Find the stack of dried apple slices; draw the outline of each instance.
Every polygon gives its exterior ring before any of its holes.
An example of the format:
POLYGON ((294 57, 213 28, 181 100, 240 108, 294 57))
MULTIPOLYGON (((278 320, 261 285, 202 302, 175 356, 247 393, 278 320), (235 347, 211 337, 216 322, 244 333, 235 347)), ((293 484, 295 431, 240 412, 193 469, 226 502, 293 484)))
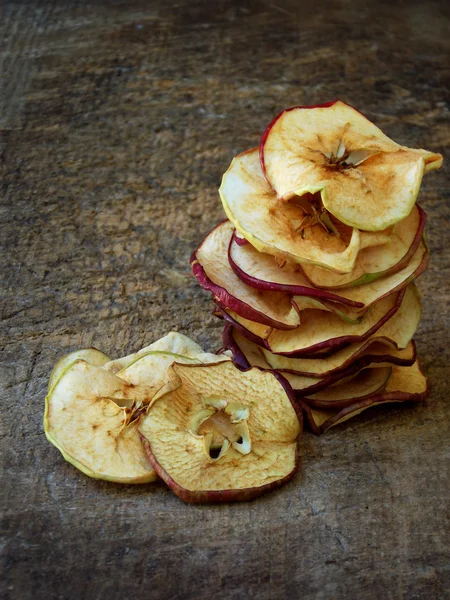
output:
POLYGON ((223 178, 220 194, 228 220, 214 227, 191 258, 192 269, 202 287, 214 294, 215 313, 225 321, 222 354, 209 354, 187 337, 173 332, 134 354, 114 360, 94 348, 73 352, 59 361, 51 374, 43 424, 48 440, 60 450, 65 459, 90 477, 122 483, 143 483, 162 478, 177 496, 190 503, 248 500, 289 481, 297 469, 297 440, 304 420, 317 435, 377 404, 424 400, 429 385, 419 366, 413 337, 420 320, 420 299, 414 282, 428 266, 429 253, 423 236, 426 216, 416 202, 423 174, 442 165, 441 155, 419 149, 410 149, 396 144, 355 109, 339 101, 316 107, 298 107, 282 112, 266 129, 259 147, 236 156, 223 178))
POLYGON ((339 101, 316 107, 296 107, 280 113, 263 134, 260 146, 236 156, 223 178, 219 193, 228 219, 214 227, 191 257, 192 271, 203 288, 213 293, 217 315, 225 320, 224 347, 232 352, 234 362, 243 370, 253 367, 276 372, 288 381, 312 431, 319 434, 368 408, 381 403, 424 400, 428 392, 427 378, 421 372, 413 339, 420 317, 420 299, 414 282, 428 266, 429 254, 424 238, 425 212, 415 203, 424 173, 441 167, 443 156, 420 149, 409 149, 392 141, 358 111, 339 101))

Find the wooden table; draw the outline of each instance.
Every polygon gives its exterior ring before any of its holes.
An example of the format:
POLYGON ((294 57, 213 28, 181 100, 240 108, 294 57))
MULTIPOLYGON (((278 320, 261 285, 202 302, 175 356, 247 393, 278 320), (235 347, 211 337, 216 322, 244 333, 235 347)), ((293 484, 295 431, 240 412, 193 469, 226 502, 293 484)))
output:
POLYGON ((449 496, 449 252, 450 243, 448 185, 444 170, 426 177, 419 198, 429 217, 427 228, 433 262, 418 284, 423 295, 423 318, 415 340, 433 392, 426 405, 377 408, 320 438, 305 433, 301 441, 301 470, 290 485, 249 504, 214 506, 186 506, 161 484, 127 487, 89 479, 67 464, 44 437, 41 419, 49 372, 58 358, 72 349, 94 345, 114 357, 136 350, 174 329, 190 335, 210 351, 219 348, 221 325, 210 313, 213 302, 190 275, 189 253, 223 214, 217 191, 221 176, 235 153, 256 145, 264 127, 282 108, 340 98, 359 107, 392 137, 403 144, 447 152, 450 135, 447 107, 449 34, 444 2, 256 1, 145 1, 37 2, 15 0, 5 3, 2 22, 6 37, 3 63, 1 244, 2 460, 3 552, 2 597, 10 599, 196 598, 257 599, 439 599, 450 597, 449 496))

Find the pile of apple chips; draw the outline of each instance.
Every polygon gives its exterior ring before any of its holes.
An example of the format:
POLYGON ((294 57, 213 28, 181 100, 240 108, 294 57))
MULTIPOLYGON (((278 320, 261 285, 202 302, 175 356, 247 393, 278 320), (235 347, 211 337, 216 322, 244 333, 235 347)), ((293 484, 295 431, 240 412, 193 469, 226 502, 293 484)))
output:
POLYGON ((273 371, 254 369, 243 372, 234 365, 229 356, 206 353, 190 338, 175 332, 170 333, 135 353, 113 360, 94 347, 75 351, 59 359, 51 374, 45 403, 44 428, 48 441, 58 448, 67 461, 90 477, 119 483, 134 484, 152 482, 161 478, 177 496, 190 503, 245 501, 283 485, 294 476, 298 465, 297 439, 302 429, 302 415, 288 383, 273 371))
POLYGON ((420 149, 411 149, 393 142, 359 112, 341 101, 315 107, 298 107, 284 111, 267 127, 259 146, 235 157, 223 178, 219 193, 228 219, 213 228, 190 259, 194 273, 201 286, 213 294, 217 316, 224 318, 223 347, 232 351, 234 363, 243 370, 253 367, 275 371, 289 382, 311 430, 318 434, 374 405, 392 402, 421 401, 428 395, 428 382, 420 368, 413 337, 420 320, 420 298, 414 282, 427 268, 429 253, 424 238, 425 212, 415 203, 424 173, 441 167, 443 156, 420 149))
POLYGON ((74 351, 57 362, 49 381, 44 418, 45 435, 61 452, 65 459, 90 477, 123 483, 146 483, 160 478, 186 502, 246 501, 291 480, 298 466, 297 440, 304 419, 314 433, 320 433, 372 406, 382 403, 424 400, 429 388, 420 368, 413 339, 420 317, 420 299, 414 282, 427 267, 429 255, 424 239, 425 214, 416 202, 423 173, 441 167, 441 155, 403 147, 390 140, 361 114, 341 101, 322 106, 285 110, 268 127, 259 146, 236 157, 223 178, 220 193, 228 219, 215 227, 192 256, 192 268, 201 286, 213 294, 217 315, 224 319, 223 344, 228 353, 209 354, 187 337, 173 332, 133 354, 113 360, 95 348, 74 351))

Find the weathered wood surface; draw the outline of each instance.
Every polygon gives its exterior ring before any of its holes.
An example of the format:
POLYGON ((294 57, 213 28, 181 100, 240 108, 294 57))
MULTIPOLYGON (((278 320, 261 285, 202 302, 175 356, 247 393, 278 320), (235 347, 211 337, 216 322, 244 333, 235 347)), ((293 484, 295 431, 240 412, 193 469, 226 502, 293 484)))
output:
POLYGON ((161 484, 129 487, 90 480, 72 468, 44 438, 42 426, 43 401, 52 364, 68 350, 93 345, 115 357, 128 353, 174 329, 191 335, 209 350, 219 348, 221 325, 210 315, 211 301, 189 274, 188 255, 210 227, 223 217, 216 188, 233 155, 256 144, 263 128, 281 108, 342 98, 362 109, 397 141, 448 153, 450 134, 447 108, 449 36, 445 2, 256 1, 110 2, 16 2, 3 6, 2 103, 1 297, 2 469, 2 597, 10 599, 140 598, 323 599, 333 598, 442 599, 450 594, 449 477, 449 251, 450 242, 448 184, 444 170, 426 178, 420 200, 429 215, 428 234, 433 255, 431 266, 419 283, 424 299, 423 319, 416 339, 422 360, 432 382, 432 394, 425 406, 378 408, 320 438, 305 433, 301 441, 302 465, 294 481, 281 490, 246 505, 185 506, 161 484))

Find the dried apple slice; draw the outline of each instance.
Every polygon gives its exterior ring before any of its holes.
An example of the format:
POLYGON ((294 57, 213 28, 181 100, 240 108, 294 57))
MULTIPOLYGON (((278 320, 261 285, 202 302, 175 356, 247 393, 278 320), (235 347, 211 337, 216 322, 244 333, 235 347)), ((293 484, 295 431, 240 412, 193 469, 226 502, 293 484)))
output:
MULTIPOLYGON (((402 324, 406 314, 416 327, 420 318, 420 300, 414 284, 410 284, 407 288, 376 303, 366 314, 359 324, 348 324, 332 313, 323 311, 309 310, 302 311, 302 323, 300 327, 290 332, 273 329, 269 329, 252 322, 243 323, 240 317, 234 313, 230 315, 235 323, 240 324, 242 332, 253 341, 266 348, 272 353, 293 357, 305 356, 323 350, 337 350, 346 344, 361 342, 373 336, 401 309, 400 317, 397 323, 402 324)), ((411 339, 404 333, 402 342, 398 347, 405 347, 411 339)), ((402 331, 393 330, 392 334, 401 339, 402 331)), ((383 336, 382 330, 378 335, 383 336)))
POLYGON ((227 323, 224 328, 222 336, 224 348, 230 350, 234 361, 240 368, 247 369, 253 366, 257 366, 264 369, 275 369, 281 374, 289 373, 311 377, 327 379, 339 375, 331 381, 335 381, 365 368, 378 366, 382 367, 394 364, 402 366, 410 366, 416 361, 416 347, 413 340, 409 341, 405 348, 397 348, 398 340, 401 344, 414 333, 413 326, 408 327, 409 332, 404 333, 399 337, 394 333, 398 328, 394 323, 389 332, 387 323, 383 328, 385 336, 381 337, 376 335, 368 340, 348 345, 332 355, 324 356, 320 355, 313 358, 290 358, 274 354, 250 340, 231 324, 227 323))
MULTIPOLYGON (((402 270, 375 279, 368 283, 347 289, 339 290, 339 294, 331 294, 309 287, 301 272, 291 270, 285 265, 280 268, 275 259, 269 255, 257 252, 250 244, 240 246, 232 242, 229 251, 229 257, 230 265, 241 280, 256 289, 278 291, 294 294, 294 301, 299 311, 311 308, 316 308, 333 312, 349 323, 360 321, 366 309, 385 296, 397 292, 420 276, 427 268, 429 256, 425 243, 421 242, 416 251, 402 270)), ((333 277, 336 275, 329 272, 333 277)))
POLYGON ((167 335, 147 346, 137 352, 108 362, 103 364, 103 368, 112 372, 117 373, 133 363, 139 358, 149 354, 153 355, 157 352, 179 355, 186 359, 193 358, 197 363, 217 362, 221 360, 227 360, 227 357, 204 352, 200 345, 187 336, 177 332, 169 332, 167 335))
MULTIPOLYGON (((415 345, 410 343, 419 324, 421 309, 419 294, 414 286, 409 286, 398 311, 373 335, 364 340, 352 343, 325 358, 294 358, 272 353, 265 348, 261 348, 265 358, 270 365, 277 370, 303 374, 322 376, 327 373, 345 370, 356 361, 362 366, 375 362, 389 362, 386 355, 395 356, 397 364, 407 366, 413 363, 415 359, 415 345)), ((243 334, 248 337, 246 329, 242 328, 243 334)), ((258 344, 258 337, 251 340, 258 344)), ((260 345, 264 346, 264 339, 260 345)))
POLYGON ((383 277, 375 280, 367 284, 349 288, 344 290, 340 290, 340 295, 346 299, 364 303, 366 308, 390 294, 401 289, 417 279, 427 268, 429 261, 429 252, 423 240, 407 265, 401 270, 383 277))
MULTIPOLYGON (((312 297, 321 300, 330 300, 350 306, 363 308, 363 304, 342 298, 337 294, 317 289, 311 285, 304 275, 299 265, 289 264, 285 261, 281 262, 272 255, 260 252, 250 244, 240 244, 234 235, 229 247, 229 261, 232 268, 241 281, 254 288, 262 291, 283 292, 298 296, 312 297)), ((342 276, 334 273, 332 275, 338 277, 342 276)), ((330 270, 326 272, 331 274, 330 270)))
POLYGON ((44 418, 44 428, 47 439, 59 450, 67 461, 90 477, 123 483, 142 483, 154 481, 157 477, 142 449, 136 427, 136 417, 145 405, 150 401, 154 394, 153 388, 145 386, 134 386, 98 366, 94 366, 83 360, 79 360, 69 365, 52 387, 46 399, 46 406, 44 418))
MULTIPOLYGON (((373 373, 370 368, 370 376, 364 373, 364 385, 360 383, 361 378, 360 374, 352 372, 348 373, 342 372, 321 378, 284 372, 282 374, 292 388, 297 398, 311 395, 325 389, 325 395, 328 389, 333 389, 338 384, 335 394, 342 404, 348 397, 353 403, 357 394, 363 392, 365 396, 380 390, 385 384, 391 373, 391 367, 377 369, 380 373, 373 373), (355 377, 356 384, 351 383, 355 377), (341 390, 343 385, 345 389, 341 390)), ((270 366, 264 358, 260 348, 235 331, 233 332, 232 326, 226 325, 223 335, 224 344, 232 351, 233 360, 238 367, 245 370, 254 367, 270 370, 270 366)), ((314 394, 310 404, 314 404, 315 395, 314 394)))
MULTIPOLYGON (((276 330, 270 326, 265 326, 243 318, 231 311, 222 309, 220 307, 213 311, 214 315, 225 320, 237 330, 243 333, 245 337, 261 347, 267 347, 267 340, 276 330)), ((318 350, 306 350, 300 355, 304 358, 322 358, 331 355, 339 350, 340 346, 336 347, 331 347, 318 350)))
POLYGON ((304 275, 309 283, 323 290, 333 290, 339 297, 339 289, 355 286, 365 285, 384 276, 391 275, 405 268, 415 253, 421 242, 426 221, 426 214, 417 204, 408 217, 395 225, 392 231, 390 241, 384 245, 364 249, 359 253, 353 271, 346 274, 338 274, 322 268, 310 265, 301 265, 304 275))
POLYGON ((91 477, 126 483, 141 483, 155 480, 156 476, 143 453, 136 427, 136 422, 145 407, 166 382, 167 369, 173 362, 204 363, 230 361, 229 356, 204 353, 200 346, 182 334, 172 332, 163 338, 134 354, 112 361, 100 351, 92 349, 81 350, 70 354, 59 361, 52 374, 46 404, 44 427, 47 437, 62 453, 65 459, 91 477), (184 352, 187 356, 158 350, 163 348, 184 352))
MULTIPOLYGON (((285 377, 296 393, 296 397, 309 396, 321 390, 333 390, 336 385, 342 386, 360 373, 368 367, 372 371, 379 367, 381 373, 385 367, 384 375, 372 373, 372 383, 368 382, 365 386, 359 385, 360 390, 364 387, 365 395, 373 393, 380 388, 389 376, 391 368, 393 364, 408 366, 413 364, 416 358, 415 345, 411 341, 405 350, 396 350, 385 343, 373 342, 367 350, 367 354, 356 352, 354 362, 345 361, 340 368, 332 369, 327 372, 321 364, 323 371, 319 374, 305 372, 301 373, 278 370, 278 373, 285 377)), ((269 353, 250 341, 228 324, 223 331, 223 345, 232 352, 233 362, 240 368, 245 370, 255 366, 268 370, 273 368, 264 357, 269 353)), ((349 403, 348 398, 354 403, 357 392, 354 388, 346 387, 340 397, 343 406, 349 403)), ((287 359, 301 361, 307 363, 327 363, 332 357, 313 360, 309 359, 287 359)), ((327 397, 316 396, 318 400, 326 401, 327 397)))
POLYGON ((348 324, 356 324, 361 322, 369 307, 361 309, 357 309, 335 302, 302 296, 294 296, 293 301, 297 308, 300 314, 300 321, 302 311, 312 309, 332 312, 348 324))
MULTIPOLYGON (((392 374, 393 366, 386 366, 377 368, 366 368, 349 378, 345 378, 334 384, 312 394, 306 388, 306 394, 303 388, 297 396, 304 396, 304 401, 309 405, 316 408, 330 408, 334 409, 343 408, 372 395, 381 393, 385 388, 392 374)), ((286 377, 290 383, 290 377, 295 377, 290 374, 286 377)))
POLYGON ((219 192, 225 212, 239 233, 243 236, 259 251, 296 263, 318 265, 338 272, 347 273, 352 271, 359 251, 367 247, 380 245, 389 241, 389 232, 369 233, 347 228, 338 235, 319 223, 304 229, 305 208, 294 202, 281 203, 263 175, 259 160, 258 149, 252 149, 234 158, 228 171, 224 174, 219 192))
POLYGON ((311 107, 296 107, 284 111, 275 118, 263 134, 260 147, 261 163, 267 179, 279 198, 287 200, 293 197, 320 192, 324 208, 342 222, 359 230, 372 231, 381 231, 406 218, 413 208, 424 173, 442 166, 442 155, 420 149, 411 149, 394 142, 358 111, 340 100, 326 105, 311 107))
POLYGON ((426 270, 429 262, 429 252, 423 241, 406 267, 395 273, 373 281, 367 284, 339 291, 341 295, 347 299, 364 303, 365 309, 354 309, 334 302, 326 301, 319 301, 315 299, 306 299, 309 302, 305 304, 305 297, 294 297, 294 301, 300 313, 301 320, 303 307, 308 308, 308 303, 311 307, 315 302, 318 308, 332 311, 345 321, 352 323, 359 322, 367 309, 377 302, 386 297, 401 290, 414 281, 426 270))
POLYGON ((297 327, 300 322, 297 310, 293 304, 289 295, 279 292, 265 292, 257 291, 242 282, 233 271, 228 261, 228 249, 233 233, 233 225, 228 221, 224 221, 212 230, 192 256, 191 261, 193 272, 202 287, 212 292, 217 303, 224 308, 228 308, 246 318, 281 329, 291 329, 297 327))
POLYGON ((321 434, 330 428, 358 415, 365 410, 374 406, 395 402, 402 402, 411 401, 415 402, 424 401, 429 393, 428 379, 422 372, 418 360, 413 365, 408 367, 394 366, 392 374, 383 393, 374 395, 344 408, 335 410, 329 409, 319 409, 310 407, 304 400, 300 401, 308 427, 316 434, 321 434))
POLYGON ((343 372, 347 373, 354 370, 359 370, 367 366, 377 364, 386 365, 391 363, 406 366, 412 365, 416 357, 416 347, 412 340, 403 348, 396 348, 398 340, 402 345, 409 335, 402 334, 400 340, 394 333, 384 329, 387 325, 383 327, 383 336, 376 335, 364 341, 350 344, 332 355, 316 358, 290 358, 273 354, 261 347, 261 352, 272 369, 276 369, 282 373, 285 372, 322 377, 343 372))
POLYGON ((214 502, 248 500, 283 484, 291 479, 297 468, 297 447, 296 440, 301 428, 289 390, 273 373, 253 369, 242 373, 230 361, 214 365, 192 366, 175 364, 169 369, 170 379, 167 389, 156 396, 150 407, 148 414, 139 427, 150 462, 158 474, 180 498, 188 502, 214 502))

